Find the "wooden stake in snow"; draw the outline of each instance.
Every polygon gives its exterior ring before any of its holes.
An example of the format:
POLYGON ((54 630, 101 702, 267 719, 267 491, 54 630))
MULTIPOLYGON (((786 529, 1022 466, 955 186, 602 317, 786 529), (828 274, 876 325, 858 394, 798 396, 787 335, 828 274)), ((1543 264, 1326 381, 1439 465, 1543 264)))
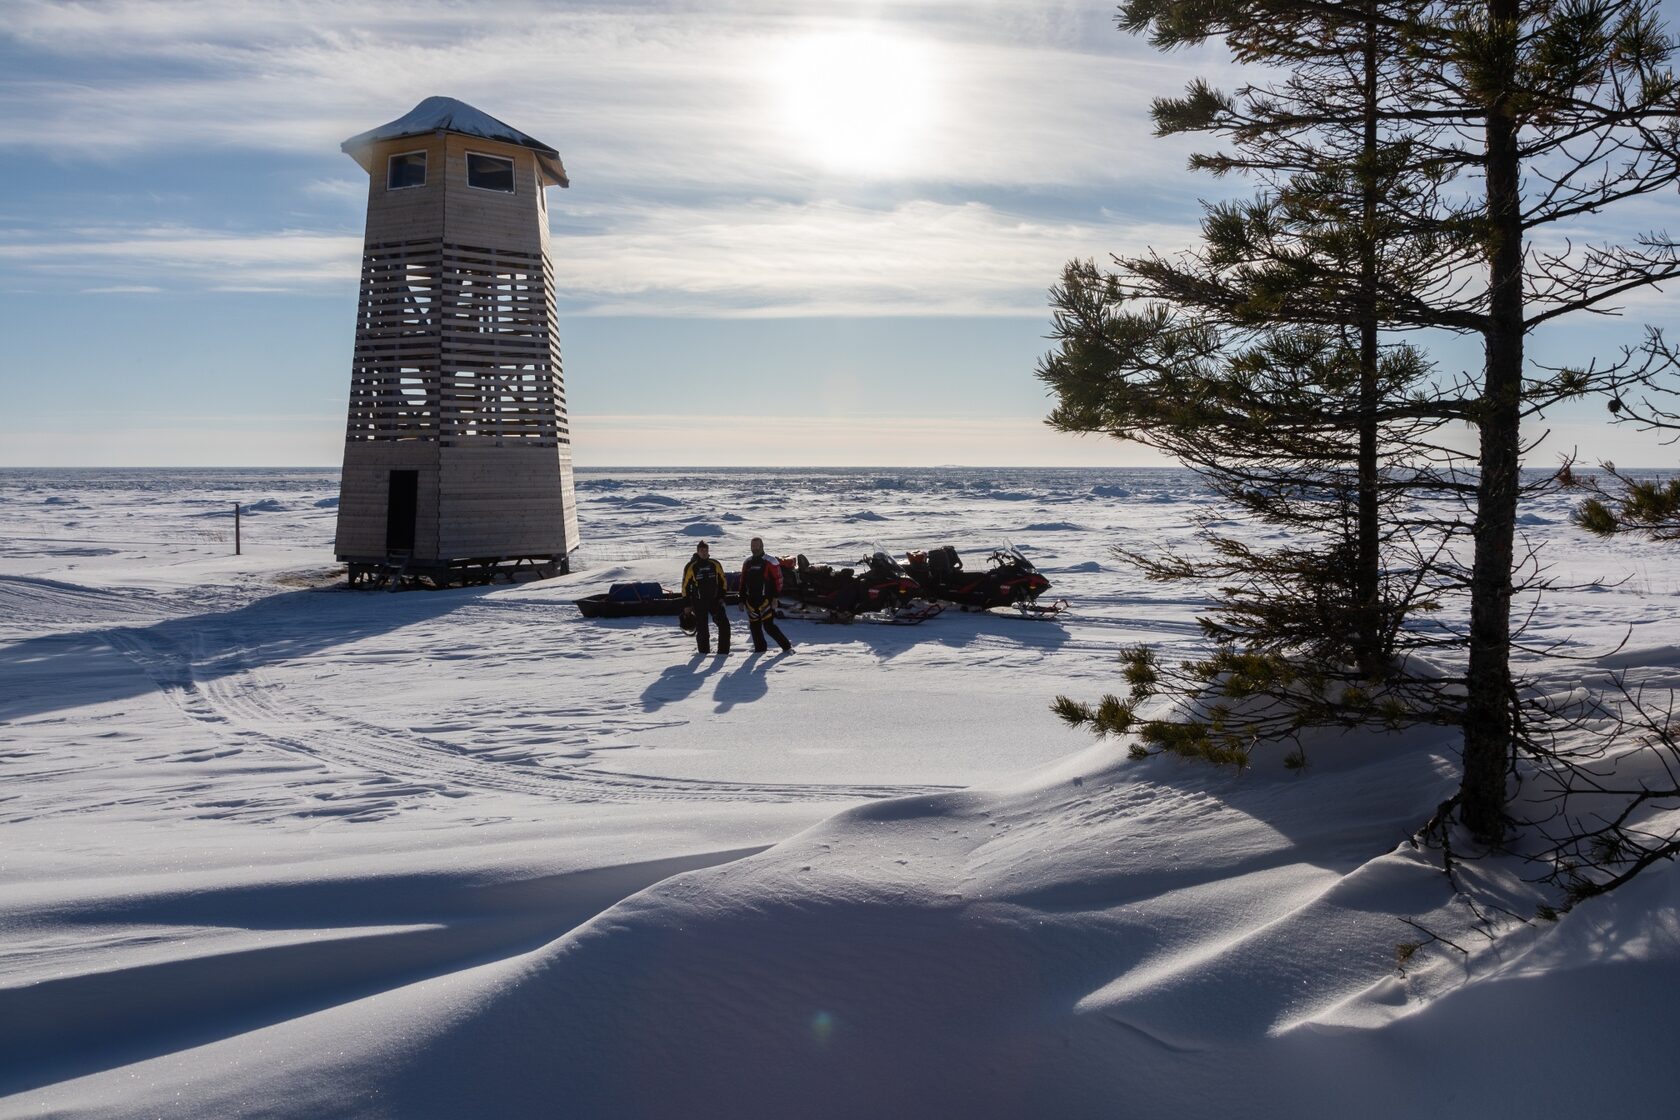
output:
POLYGON ((235 536, 235 549, 236 555, 242 555, 241 536, 241 511, 238 502, 234 502, 233 509, 235 536))

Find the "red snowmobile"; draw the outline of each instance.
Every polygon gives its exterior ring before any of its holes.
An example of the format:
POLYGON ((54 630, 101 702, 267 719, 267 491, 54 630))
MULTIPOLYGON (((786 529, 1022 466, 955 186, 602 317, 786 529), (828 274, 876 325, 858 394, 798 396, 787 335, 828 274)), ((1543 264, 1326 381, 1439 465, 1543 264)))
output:
POLYGON ((797 608, 787 612, 790 617, 814 617, 824 621, 850 621, 857 616, 888 612, 893 617, 871 619, 877 621, 919 622, 938 611, 904 611, 909 600, 922 594, 915 580, 883 549, 866 556, 854 567, 838 568, 828 565, 811 564, 805 555, 779 558, 783 574, 782 601, 797 604, 797 608))
POLYGON ((920 587, 923 596, 961 605, 966 610, 981 610, 1009 605, 1027 617, 1041 617, 1060 613, 1067 605, 1062 601, 1041 605, 1036 600, 1052 585, 1014 546, 993 550, 986 571, 965 571, 959 554, 951 545, 907 553, 908 571, 920 587))

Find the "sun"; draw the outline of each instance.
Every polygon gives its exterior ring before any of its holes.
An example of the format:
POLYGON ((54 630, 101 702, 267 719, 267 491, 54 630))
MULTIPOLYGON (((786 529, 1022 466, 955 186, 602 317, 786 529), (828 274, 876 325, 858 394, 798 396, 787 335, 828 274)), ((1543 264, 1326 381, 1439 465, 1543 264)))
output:
POLYGON ((775 95, 781 120, 806 158, 830 171, 867 176, 887 175, 903 170, 930 128, 933 112, 933 72, 928 50, 912 41, 872 31, 863 30, 809 35, 791 42, 773 67, 775 95))

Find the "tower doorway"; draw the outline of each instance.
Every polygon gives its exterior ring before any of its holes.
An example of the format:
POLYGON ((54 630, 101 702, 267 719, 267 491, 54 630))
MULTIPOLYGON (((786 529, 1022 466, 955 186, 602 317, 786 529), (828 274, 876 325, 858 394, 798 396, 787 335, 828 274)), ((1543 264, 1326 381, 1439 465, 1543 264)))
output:
POLYGON ((418 500, 418 470, 390 470, 386 528, 386 549, 388 553, 401 552, 412 553, 415 543, 418 500))

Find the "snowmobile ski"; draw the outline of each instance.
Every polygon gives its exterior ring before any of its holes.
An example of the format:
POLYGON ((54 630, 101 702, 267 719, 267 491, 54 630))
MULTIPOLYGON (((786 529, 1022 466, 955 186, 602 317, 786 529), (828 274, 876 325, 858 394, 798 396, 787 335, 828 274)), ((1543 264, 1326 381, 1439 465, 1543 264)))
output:
POLYGON ((939 603, 915 603, 888 610, 856 613, 805 606, 786 606, 778 609, 776 617, 827 624, 846 624, 859 623, 879 625, 915 625, 934 617, 944 611, 944 605, 939 603))
POLYGON ((1065 613, 1069 608, 1069 602, 1064 598, 1048 603, 1041 603, 1034 601, 1025 601, 1015 602, 1012 606, 1018 617, 1029 620, 1047 620, 1065 613))

